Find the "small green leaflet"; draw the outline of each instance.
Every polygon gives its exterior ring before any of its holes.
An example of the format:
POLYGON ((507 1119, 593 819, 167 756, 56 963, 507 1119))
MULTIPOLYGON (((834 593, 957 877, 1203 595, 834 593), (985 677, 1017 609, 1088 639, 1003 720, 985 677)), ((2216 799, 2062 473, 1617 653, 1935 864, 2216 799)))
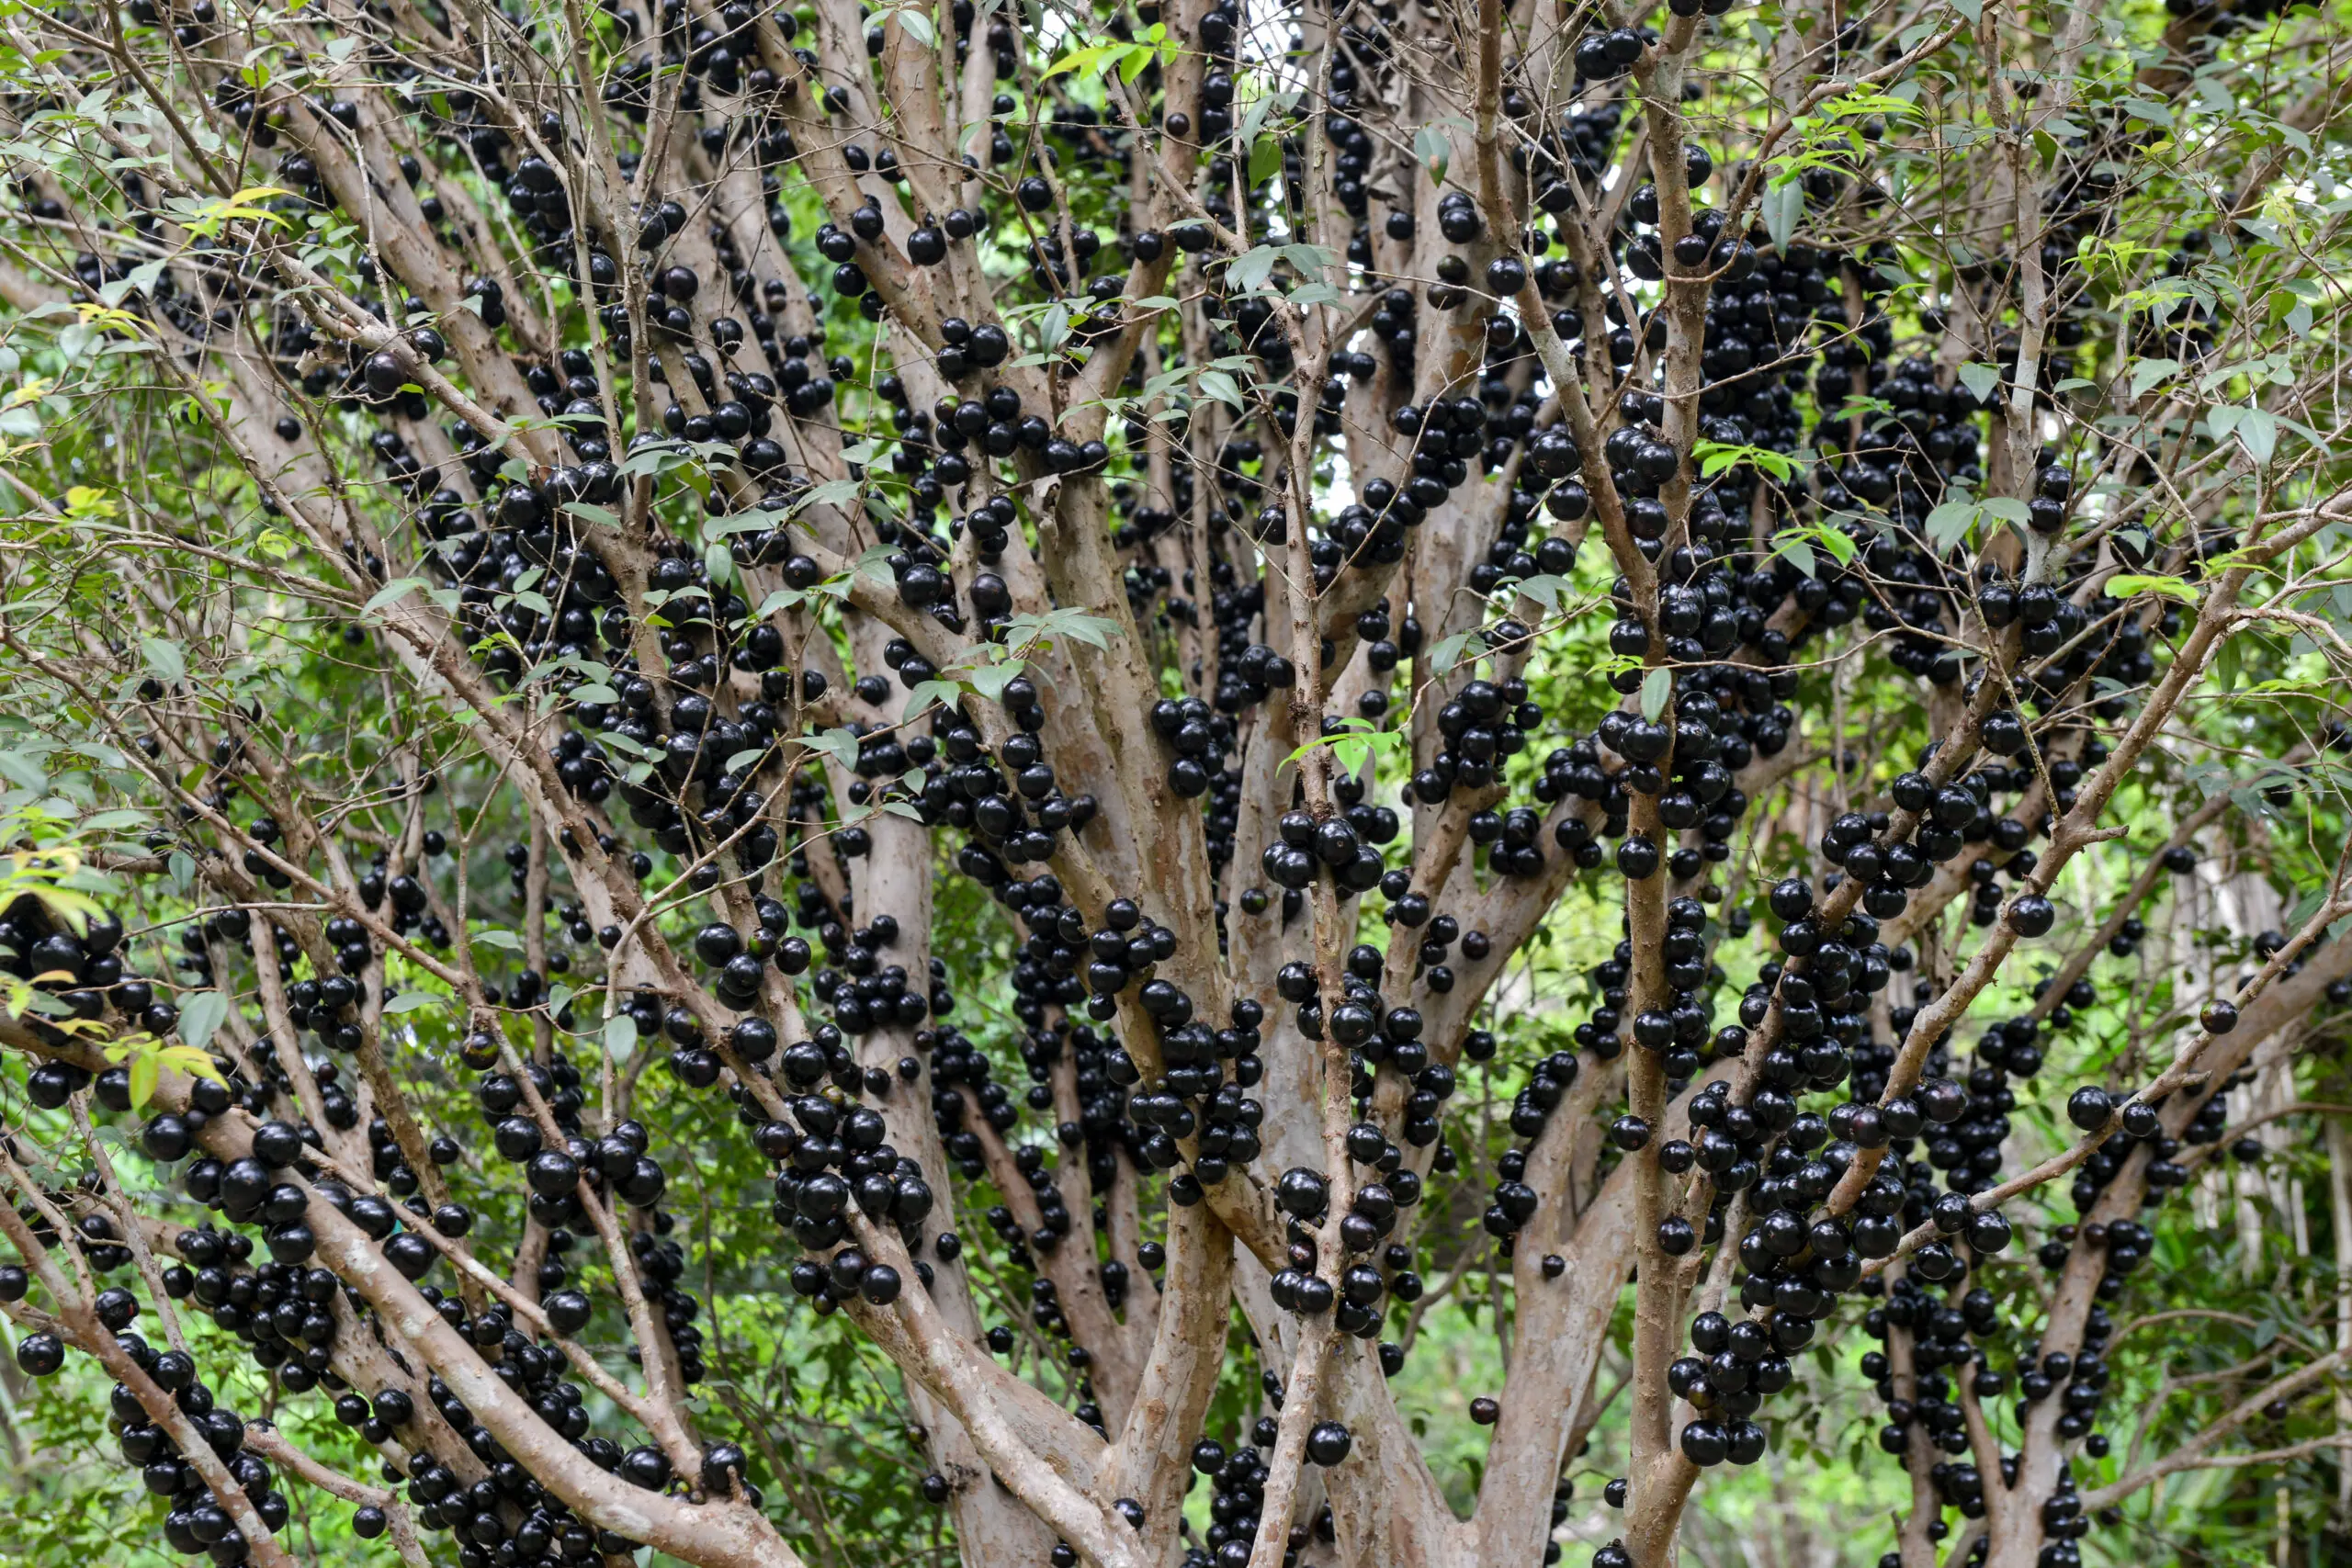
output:
POLYGON ((2275 453, 2279 422, 2277 415, 2265 409, 2251 408, 2245 411, 2237 423, 2235 432, 2238 441, 2257 467, 2268 465, 2275 453))
POLYGON ((1261 287, 1269 278, 1279 254, 1278 248, 1272 245, 1258 245, 1234 259, 1226 269, 1225 280, 1228 290, 1250 291, 1261 287))
POLYGON ((1415 156, 1428 171, 1433 185, 1442 185, 1449 165, 1453 145, 1451 139, 1440 125, 1423 125, 1416 133, 1412 143, 1415 156))
POLYGON ((1802 176, 1783 179, 1770 185, 1761 197, 1759 204, 1768 232, 1778 249, 1785 250, 1804 213, 1804 195, 1802 176))
POLYGON ((429 586, 425 579, 416 577, 401 577, 389 582, 373 595, 363 607, 362 615, 372 615, 396 602, 413 591, 429 586))
POLYGON ((604 1024, 602 1038, 605 1051, 616 1060, 625 1060, 634 1052, 638 1039, 638 1030, 633 1018, 628 1013, 616 1013, 604 1024))
POLYGON ((1071 51, 1041 73, 1040 82, 1069 72, 1092 71, 1113 62, 1123 79, 1130 84, 1156 58, 1163 62, 1172 61, 1178 51, 1177 41, 1169 36, 1164 23, 1155 23, 1133 43, 1119 41, 1090 45, 1071 51))
POLYGON ((1939 504, 1931 511, 1926 520, 1926 529, 1929 539, 1939 554, 1948 552, 1964 543, 1974 526, 1981 511, 1972 501, 1949 501, 1939 504))
POLYGON ((229 1000, 225 994, 216 989, 195 992, 187 998, 180 1013, 178 1031, 183 1043, 201 1052, 207 1048, 228 1015, 229 1000))
POLYGON ((888 13, 907 34, 927 48, 936 48, 936 32, 931 18, 919 5, 910 5, 888 13))
POLYGON ((2002 372, 1994 367, 1972 362, 1958 367, 1957 375, 1962 384, 1980 403, 1987 401, 1996 389, 2001 385, 2002 372))
POLYGON ((142 293, 150 292, 163 274, 167 264, 164 258, 147 262, 133 269, 126 276, 109 282, 101 288, 100 296, 104 303, 111 307, 119 307, 123 299, 133 289, 142 293))
POLYGON ((1380 728, 1370 720, 1350 719, 1337 731, 1308 741, 1295 749, 1284 760, 1284 766, 1294 765, 1317 748, 1329 747, 1335 759, 1351 773, 1359 773, 1374 755, 1391 752, 1409 742, 1404 730, 1380 728))
POLYGON ((1443 638, 1424 656, 1427 674, 1431 678, 1441 677, 1451 671, 1461 663, 1477 633, 1466 631, 1443 638))
POLYGON ((141 637, 139 641, 147 668, 165 684, 175 684, 186 678, 185 659, 178 646, 168 640, 153 637, 141 637))
POLYGON ((168 1070, 224 1084, 225 1080, 207 1051, 189 1044, 164 1044, 151 1035, 141 1034, 108 1043, 104 1054, 110 1062, 129 1065, 129 1095, 133 1111, 141 1110, 152 1098, 163 1071, 168 1070))
POLYGON ((1542 605, 1547 613, 1558 614, 1562 597, 1571 586, 1566 579, 1552 574, 1540 574, 1518 581, 1510 585, 1513 592, 1542 605))
POLYGON ((1818 564, 1814 547, 1817 545, 1836 559, 1840 567, 1850 565, 1858 554, 1857 547, 1840 528, 1826 524, 1816 524, 1804 528, 1787 530, 1776 537, 1773 554, 1786 557, 1800 572, 1810 579, 1818 577, 1818 564))
POLYGON ((1067 637, 1099 649, 1108 649, 1110 637, 1120 630, 1118 622, 1072 607, 1062 607, 1038 615, 1023 614, 1009 617, 1005 622, 1006 647, 1024 651, 1057 637, 1067 637))
POLYGON ((2123 599, 2152 593, 2194 604, 2198 597, 2196 590, 2180 577, 2166 575, 2120 574, 2108 580, 2105 592, 2113 598, 2123 599))
POLYGON ((1197 387, 1201 395, 1227 405, 1239 413, 1247 413, 1247 405, 1238 386, 1231 376, 1217 370, 1204 370, 1198 378, 1197 387))
POLYGON ((1261 135, 1252 145, 1249 168, 1249 182, 1252 188, 1268 181, 1283 169, 1283 150, 1278 137, 1261 135))
POLYGON ((1261 93, 1250 104, 1235 139, 1238 143, 1244 145, 1252 144, 1271 117, 1277 113, 1288 114, 1297 100, 1297 95, 1293 93, 1261 93))
POLYGON ((911 721, 936 705, 954 709, 959 702, 963 694, 963 685, 953 680, 933 679, 921 682, 910 689, 902 713, 902 721, 911 721))
POLYGON ((2135 398, 2143 395, 2178 371, 2180 366, 2177 360, 2166 358, 2151 358, 2139 361, 2132 366, 2130 376, 2131 394, 2135 398))
POLYGON ((1871 94, 1856 92, 1828 100, 1820 106, 1817 112, 1827 117, 1852 117, 1886 114, 1915 115, 1921 112, 1910 99, 1888 94, 1871 94))
POLYGON ((1785 484, 1794 477, 1798 468, 1797 460, 1788 455, 1764 447, 1702 440, 1693 445, 1692 454, 1700 462, 1702 479, 1712 479, 1740 464, 1747 464, 1765 473, 1776 482, 1785 484))
POLYGON ((1645 676, 1640 692, 1640 710, 1645 720, 1655 723, 1665 710, 1671 696, 1673 682, 1671 671, 1663 666, 1651 669, 1645 676))
POLYGON ((1021 660, 1007 659, 1000 661, 983 664, 973 670, 967 679, 970 687, 980 695, 993 701, 1001 700, 1011 681, 1022 673, 1025 667, 1021 660))
POLYGON ((778 611, 797 608, 807 601, 807 593, 801 590, 785 588, 775 591, 763 601, 755 615, 756 619, 763 620, 778 611))
POLYGON ((421 990, 403 991, 384 1003, 382 1012, 388 1016, 396 1015, 447 1004, 452 998, 435 992, 421 990))
POLYGON ((803 745, 825 756, 845 770, 854 770, 857 762, 858 740, 854 732, 844 726, 817 734, 799 738, 803 745))
POLYGON ((472 932, 472 940, 509 951, 523 952, 526 946, 521 938, 513 932, 497 929, 486 929, 472 932))
POLYGON ((861 484, 856 480, 847 479, 826 481, 802 493, 791 503, 794 513, 814 505, 842 506, 855 500, 860 493, 861 484))

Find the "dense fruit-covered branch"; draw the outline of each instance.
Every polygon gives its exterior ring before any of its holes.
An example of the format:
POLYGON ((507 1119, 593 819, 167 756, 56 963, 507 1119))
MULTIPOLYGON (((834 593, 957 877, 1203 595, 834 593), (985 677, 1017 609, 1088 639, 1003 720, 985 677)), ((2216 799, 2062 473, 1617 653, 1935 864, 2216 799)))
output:
POLYGON ((763 1496, 744 1384, 775 1338, 867 1348, 963 1560, 1296 1568, 1360 1562, 1665 1563, 1707 1489, 1859 1369, 1886 1404, 1902 1499, 1894 1561, 2069 1564, 2086 1524, 2334 1375, 2335 1357, 2217 1383, 2177 1453, 2109 1467, 2106 1310, 2153 1240, 2241 1089, 2331 1052, 2351 983, 2336 687, 2352 658, 2334 267, 2344 247, 2330 18, 2241 6, 2098 25, 2088 6, 1785 7, 1777 32, 1697 0, 1649 14, 1509 3, 728 5, 137 2, 25 17, 8 35, 3 464, 24 504, 0 538, 7 860, 0 897, 14 1269, 0 1274, 28 1373, 91 1353, 175 1551, 290 1562, 286 1484, 339 1498, 357 1537, 472 1568, 620 1558, 793 1565, 824 1529, 763 1496), (1461 1517, 1422 1441, 1408 1346, 1442 1294, 1491 1325, 1507 1370, 1464 1413, 1493 1434, 1461 1517), (220 1403, 236 1357, 288 1400, 327 1394, 347 1452, 235 1421, 220 1403), (1567 1473, 1591 1442, 1617 1472, 1583 1520, 1567 1473), (2006 1253, 2022 1229, 2057 1280, 2045 1304, 2006 1253))

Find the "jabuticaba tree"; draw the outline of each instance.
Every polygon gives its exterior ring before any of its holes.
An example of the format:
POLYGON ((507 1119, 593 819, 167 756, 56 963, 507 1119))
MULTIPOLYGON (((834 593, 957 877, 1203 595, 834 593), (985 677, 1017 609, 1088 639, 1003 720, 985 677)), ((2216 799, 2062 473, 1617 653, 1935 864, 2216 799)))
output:
POLYGON ((1883 1529, 1889 1564, 2063 1565, 2154 1480, 2199 1465, 2335 1455, 2319 1394, 2346 1357, 2281 1348, 2192 1393, 2175 1447, 2124 1453, 2104 1393, 2221 1319, 2115 1343, 2115 1322, 2266 1041, 2310 1050, 2352 990, 2337 684, 2352 669, 2342 358, 2341 10, 2240 5, 1594 7, 1532 0, 1089 6, 134 0, 17 10, 6 29, 5 661, 11 874, 1 1295, 27 1374, 93 1357, 170 1552, 230 1567, 301 1562, 289 1492, 419 1563, 797 1565, 807 1523, 781 1495, 705 1325, 749 1265, 707 1254, 675 1174, 733 1160, 773 1185, 763 1273, 904 1379, 922 1488, 970 1565, 1666 1564, 1692 1499, 1845 1378, 1874 1382, 1906 1506, 1883 1529), (1389 1389, 1423 1275, 1492 1269, 1510 1352, 1473 1509, 1449 1506, 1389 1389), (353 1430, 323 1458, 211 1392, 240 1357, 353 1430), (2282 919, 2191 953, 2166 910, 2219 877, 2265 887, 2282 919), (1573 1496, 1602 1363, 1623 1371, 1622 1476, 1573 1496), (1532 1003, 1513 963, 1543 936, 1581 958, 1574 998, 1532 1003), (1211 1396, 1233 1365, 1258 1379, 1245 1423, 1210 1430, 1211 1396))

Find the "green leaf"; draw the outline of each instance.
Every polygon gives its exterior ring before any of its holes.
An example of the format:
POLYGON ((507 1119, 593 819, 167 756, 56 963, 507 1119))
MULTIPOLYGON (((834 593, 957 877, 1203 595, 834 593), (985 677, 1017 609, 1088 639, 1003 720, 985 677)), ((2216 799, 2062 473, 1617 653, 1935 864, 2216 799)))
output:
POLYGON ((1261 135, 1252 145, 1248 173, 1249 185, 1254 187, 1266 182, 1283 169, 1283 152, 1279 139, 1273 136, 1261 135))
POLYGON ((1747 464, 1765 473, 1776 482, 1785 484, 1795 476, 1798 467, 1797 460, 1787 454, 1750 445, 1727 444, 1710 440, 1702 440, 1693 445, 1692 455, 1700 462, 1702 479, 1712 479, 1740 464, 1747 464))
POLYGON ((1452 141, 1443 129, 1436 125, 1424 125, 1414 134, 1413 148, 1416 157, 1428 171, 1433 185, 1442 185, 1449 165, 1453 146, 1452 141))
POLYGON ((1064 73, 1084 71, 1096 67, 1125 53, 1132 46, 1123 42, 1091 45, 1075 50, 1048 66, 1038 77, 1040 83, 1064 73))
POLYGON ((1327 274, 1338 261, 1336 254, 1327 247, 1303 243, 1295 243, 1281 247, 1280 254, 1302 276, 1314 277, 1327 274))
POLYGON ((1957 375, 1962 384, 1980 403, 1984 402, 2001 383, 2002 376, 1998 369, 1990 366, 1971 362, 1958 367, 1957 375))
POLYGON ((514 933, 504 930, 492 928, 481 930, 470 934, 473 941, 509 951, 521 952, 525 950, 525 944, 522 939, 514 933))
POLYGON ((844 770, 854 770, 858 753, 858 741, 854 732, 844 726, 815 735, 799 738, 805 746, 826 756, 844 770))
POLYGON ((2108 580, 2104 590, 2111 598, 2123 599, 2153 593, 2193 604, 2198 597, 2196 590, 2178 576, 2120 574, 2108 580))
POLYGON ((1559 610, 1562 596, 1571 586, 1567 580, 1556 575, 1542 574, 1521 580, 1512 585, 1514 592, 1542 605, 1547 613, 1556 614, 1559 610))
POLYGON ((1147 45, 1139 44, 1127 50, 1121 59, 1117 68, 1121 80, 1131 85, 1145 68, 1153 62, 1157 51, 1147 45))
POLYGON ((2279 423, 2277 415, 2265 409, 2250 408, 2245 412, 2237 425, 2235 434, 2240 444, 2257 467, 2268 465, 2274 456, 2279 423))
POLYGON ((1000 700, 1010 682, 1023 671, 1025 665, 1018 659, 981 665, 970 671, 967 682, 977 694, 991 701, 1000 700))
POLYGON ((390 998, 384 1003, 381 1011, 388 1016, 396 1015, 447 1004, 452 998, 435 992, 422 990, 408 990, 390 998))
POLYGON ((1458 667, 1476 634, 1464 631, 1442 639, 1424 656, 1426 673, 1431 678, 1441 677, 1458 667))
POLYGON ((228 1082, 208 1052, 184 1044, 160 1046, 154 1053, 160 1066, 165 1069, 209 1080, 225 1087, 228 1082))
POLYGON ((1198 390, 1204 396, 1227 404, 1239 413, 1247 413, 1247 405, 1239 389, 1232 377, 1219 370, 1204 370, 1197 380, 1198 390))
POLYGON ((1655 723, 1665 710, 1671 696, 1673 682, 1671 671, 1663 666, 1651 669, 1645 676, 1640 691, 1640 708, 1645 720, 1655 723))
POLYGON ((861 492, 861 481, 844 479, 828 481, 814 487, 795 500, 792 509, 795 513, 810 506, 819 505, 841 506, 854 501, 861 492))
POLYGON ((1396 750, 1408 743, 1408 736, 1402 730, 1381 729, 1374 720, 1348 719, 1340 729, 1301 744, 1284 759, 1284 765, 1292 765, 1319 748, 1329 747, 1335 759, 1351 773, 1359 773, 1374 756, 1396 750))
POLYGON ((936 32, 931 17, 919 5, 909 5, 890 13, 901 29, 926 48, 936 48, 936 32))
POLYGON ((1799 176, 1778 181, 1768 186, 1759 202, 1768 232, 1777 249, 1785 251, 1803 216, 1804 202, 1804 180, 1799 176))
POLYGON ((139 640, 146 666, 158 679, 167 685, 178 683, 186 678, 186 667, 184 654, 176 644, 162 638, 141 636, 139 640))
POLYGON ((363 606, 362 615, 371 615, 395 602, 412 591, 428 586, 426 580, 417 577, 402 577, 392 581, 376 592, 363 606))
POLYGON ((195 992, 187 998, 181 1008, 177 1032, 183 1043, 199 1051, 207 1048, 228 1015, 230 999, 223 992, 215 989, 195 992))
POLYGON ((1952 501, 1940 503, 1930 512, 1925 523, 1928 536, 1939 554, 1948 552, 1965 542, 1979 517, 1979 509, 1973 502, 1952 501))
POLYGON ((2130 375, 2131 394, 2136 398, 2167 378, 2180 368, 2178 361, 2167 358, 2150 358, 2138 361, 2132 366, 2130 375))
POLYGON ((1233 260, 1227 267, 1225 278, 1228 290, 1249 292, 1261 287, 1267 281, 1279 256, 1278 247, 1262 244, 1252 248, 1233 260))
POLYGON ((1099 649, 1108 649, 1110 637, 1119 632, 1119 623, 1107 617, 1091 615, 1072 605, 1036 615, 1016 615, 1005 620, 1006 646, 1014 657, 1024 656, 1029 650, 1064 636, 1099 649))
POLYGON ((632 1016, 620 1011, 605 1021, 602 1035, 604 1048, 616 1061, 627 1059, 634 1051, 638 1039, 638 1030, 632 1016))
POLYGON ((2216 652, 2213 663, 2213 677, 2220 690, 2227 692, 2235 688, 2239 681, 2243 651, 2241 640, 2234 637, 2224 637, 2216 652))
POLYGON ((139 1051, 131 1056, 129 1071, 129 1091, 133 1111, 140 1111, 152 1097, 160 1075, 160 1058, 153 1051, 139 1051))
POLYGON ((911 721, 935 705, 942 705, 953 709, 963 695, 963 685, 953 680, 933 679, 921 682, 910 689, 902 713, 902 721, 911 721))

